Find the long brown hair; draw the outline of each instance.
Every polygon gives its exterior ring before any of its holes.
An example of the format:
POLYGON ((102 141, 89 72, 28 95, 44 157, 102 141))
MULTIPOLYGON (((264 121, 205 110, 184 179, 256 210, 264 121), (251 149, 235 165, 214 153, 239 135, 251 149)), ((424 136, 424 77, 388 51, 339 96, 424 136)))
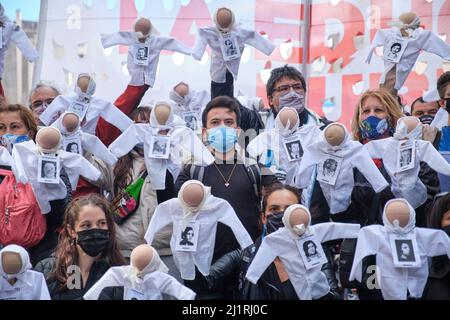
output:
POLYGON ((30 138, 33 139, 35 138, 37 131, 37 124, 33 115, 33 114, 30 109, 22 105, 18 104, 10 104, 6 105, 0 104, 0 113, 9 112, 17 112, 19 115, 25 126, 31 135, 30 138))
POLYGON ((373 90, 368 90, 363 93, 359 99, 356 108, 351 124, 351 128, 353 136, 356 141, 361 141, 360 124, 360 118, 362 107, 367 99, 371 97, 378 99, 386 109, 387 115, 387 120, 391 128, 395 128, 398 119, 402 117, 403 115, 401 108, 398 102, 387 90, 383 89, 377 89, 373 90))
POLYGON ((68 269, 71 265, 78 265, 78 253, 74 238, 72 238, 70 231, 74 231, 79 218, 79 214, 82 208, 88 205, 99 207, 105 213, 105 217, 107 222, 110 239, 109 243, 102 253, 100 258, 108 262, 112 266, 119 266, 127 264, 125 260, 119 251, 116 239, 115 227, 112 210, 109 203, 102 197, 96 194, 90 194, 72 200, 65 210, 63 225, 63 229, 59 237, 59 241, 55 251, 56 261, 55 266, 50 277, 56 279, 62 292, 67 289, 67 281, 69 276, 68 269))
MULTIPOLYGON (((127 186, 131 182, 132 178, 132 174, 131 170, 134 157, 130 151, 129 153, 119 158, 115 166, 113 171, 114 175, 114 194, 118 194, 118 192, 127 186)), ((148 122, 150 118, 151 108, 149 107, 140 107, 132 111, 131 117, 135 123, 139 120, 148 122)))

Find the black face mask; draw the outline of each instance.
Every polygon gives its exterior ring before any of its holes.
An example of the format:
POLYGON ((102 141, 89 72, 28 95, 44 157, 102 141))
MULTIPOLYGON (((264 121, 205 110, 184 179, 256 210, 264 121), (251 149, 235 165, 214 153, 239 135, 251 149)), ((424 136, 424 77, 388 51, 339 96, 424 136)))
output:
POLYGON ((266 216, 267 218, 266 226, 267 234, 269 234, 276 231, 280 228, 284 226, 282 220, 284 213, 284 211, 273 211, 272 213, 266 216))
POLYGON ((446 226, 441 229, 450 237, 450 225, 446 226))
POLYGON ((86 230, 77 232, 78 237, 77 239, 77 243, 82 249, 85 253, 92 257, 96 257, 103 251, 108 244, 110 240, 109 235, 109 231, 101 229, 90 229, 86 230))
POLYGON ((433 121, 434 117, 433 115, 423 115, 419 117, 420 122, 424 124, 428 124, 429 125, 433 121))
POLYGON ((445 102, 445 108, 449 114, 450 112, 450 98, 445 98, 443 99, 445 102))

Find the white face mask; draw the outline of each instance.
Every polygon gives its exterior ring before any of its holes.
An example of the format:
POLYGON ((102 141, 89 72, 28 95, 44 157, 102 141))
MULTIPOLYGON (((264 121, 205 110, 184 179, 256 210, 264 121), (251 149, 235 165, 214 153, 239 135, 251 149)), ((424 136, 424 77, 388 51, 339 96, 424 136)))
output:
POLYGON ((290 92, 287 93, 282 96, 279 97, 279 102, 280 110, 285 107, 291 107, 295 109, 300 113, 304 110, 304 95, 298 93, 291 89, 290 92))

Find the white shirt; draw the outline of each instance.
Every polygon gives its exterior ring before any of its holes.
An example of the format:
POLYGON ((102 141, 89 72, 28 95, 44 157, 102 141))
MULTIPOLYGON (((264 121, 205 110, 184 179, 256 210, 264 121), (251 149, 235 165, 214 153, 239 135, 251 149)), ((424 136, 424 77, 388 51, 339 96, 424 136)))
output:
MULTIPOLYGON (((115 106, 109 102, 105 100, 93 97, 92 97, 88 103, 89 105, 84 120, 81 120, 81 129, 85 132, 95 135, 96 126, 100 117, 101 117, 111 124, 115 126, 123 132, 134 122, 115 106)), ((72 103, 76 101, 81 102, 74 94, 73 96, 59 95, 53 101, 38 118, 47 126, 51 125, 55 116, 68 110, 72 103)))
POLYGON ((382 292, 383 298, 387 300, 407 300, 407 289, 411 296, 417 298, 421 297, 427 281, 429 268, 427 257, 437 256, 447 254, 450 259, 450 239, 445 232, 441 230, 437 230, 422 228, 415 228, 410 231, 411 234, 415 235, 418 247, 421 264, 419 268, 400 268, 394 266, 388 231, 385 226, 377 225, 371 225, 361 229, 358 237, 355 255, 350 276, 350 281, 355 279, 361 282, 362 276, 362 262, 363 258, 369 255, 376 255, 376 261, 377 269, 376 273, 378 283, 382 292))
POLYGON ((309 226, 302 238, 295 235, 285 227, 281 228, 265 237, 250 266, 245 277, 254 284, 257 284, 258 280, 275 258, 279 257, 300 300, 306 300, 317 299, 327 294, 330 289, 327 278, 321 270, 321 264, 308 270, 307 270, 302 259, 296 242, 304 237, 313 234, 320 243, 336 239, 349 238, 357 238, 360 227, 358 224, 349 224, 328 222, 309 226))
MULTIPOLYGON (((207 26, 209 27, 199 28, 197 37, 192 54, 195 59, 201 60, 207 45, 209 45, 211 49, 211 61, 210 72, 212 81, 219 83, 225 83, 227 68, 232 74, 234 79, 237 80, 240 61, 241 57, 230 61, 225 61, 223 57, 219 41, 219 30, 214 26, 207 26)), ((268 56, 272 53, 276 46, 256 32, 236 26, 230 31, 236 36, 240 51, 242 53, 246 44, 254 47, 268 56)))
POLYGON ((16 46, 22 53, 27 61, 32 62, 38 59, 39 56, 26 34, 21 28, 21 27, 10 21, 4 16, 2 20, 5 25, 1 28, 2 34, 2 45, 0 49, 0 79, 2 79, 4 68, 4 61, 6 52, 8 48, 10 42, 14 43, 16 46))
MULTIPOLYGON (((36 145, 32 140, 14 145, 12 155, 14 162, 13 171, 17 180, 23 183, 30 183, 32 187, 41 210, 44 214, 50 212, 50 206, 49 201, 66 198, 67 192, 67 188, 61 178, 59 178, 59 184, 48 184, 38 182, 38 160, 40 154, 36 145)), ((101 174, 100 171, 81 155, 64 151, 59 149, 58 154, 60 160, 61 168, 64 168, 71 184, 72 190, 76 189, 78 181, 80 175, 87 178, 92 181, 99 179, 101 174)))
POLYGON ((163 300, 162 294, 167 294, 172 296, 179 300, 193 300, 196 294, 190 289, 181 284, 174 278, 166 273, 159 271, 154 271, 145 275, 143 279, 131 276, 130 276, 134 271, 132 266, 123 266, 121 267, 112 267, 103 275, 101 279, 96 282, 83 297, 86 300, 97 300, 100 294, 104 288, 114 286, 124 286, 124 300, 126 297, 128 291, 132 288, 142 293, 145 300, 163 300))
POLYGON ((399 140, 393 137, 371 141, 364 145, 364 149, 369 153, 372 158, 382 158, 384 166, 391 179, 391 189, 394 195, 399 198, 405 198, 415 209, 427 201, 427 191, 425 186, 419 178, 420 162, 425 162, 434 170, 445 175, 450 176, 450 165, 439 153, 429 141, 419 140, 413 140, 415 147, 415 159, 414 168, 397 173, 397 158, 399 146, 406 140, 399 140))
POLYGON ((380 172, 361 143, 355 141, 351 141, 347 132, 344 140, 339 146, 335 147, 331 146, 326 140, 322 131, 318 140, 305 148, 305 152, 299 168, 299 175, 297 179, 297 187, 302 189, 308 187, 313 172, 314 166, 321 164, 326 159, 328 154, 342 158, 342 164, 334 185, 319 181, 321 188, 329 206, 331 215, 345 211, 349 206, 351 202, 351 195, 354 185, 353 168, 357 168, 369 182, 376 192, 380 192, 389 185, 380 172))
POLYGON ((169 50, 179 52, 190 56, 193 50, 176 39, 169 37, 163 37, 151 35, 145 40, 145 43, 141 43, 133 32, 119 32, 109 35, 101 34, 101 41, 104 48, 106 48, 117 45, 122 45, 129 46, 127 62, 127 67, 131 77, 130 85, 137 86, 141 86, 145 84, 151 87, 154 85, 160 52, 163 50, 169 50), (144 45, 149 47, 149 62, 147 66, 134 64, 134 59, 138 46, 144 46, 144 45))
POLYGON ((267 151, 272 150, 274 156, 275 168, 286 173, 286 184, 295 186, 294 180, 297 176, 301 159, 298 161, 289 161, 289 158, 283 142, 284 139, 289 139, 289 141, 299 140, 303 149, 315 141, 318 137, 320 133, 320 129, 315 125, 304 125, 287 136, 280 134, 279 130, 275 129, 268 131, 264 131, 249 143, 247 150, 250 156, 255 158, 260 157, 259 162, 263 165, 267 165, 269 161, 267 158, 267 151))
POLYGON ((230 227, 242 249, 254 243, 237 216, 230 204, 225 200, 211 195, 207 199, 202 209, 192 218, 200 225, 196 252, 176 251, 176 238, 175 234, 182 222, 184 214, 182 206, 178 198, 171 199, 158 205, 156 209, 147 231, 144 237, 148 244, 151 244, 157 231, 172 222, 174 231, 170 243, 175 263, 180 271, 182 279, 191 280, 195 280, 195 265, 204 276, 208 276, 214 251, 217 223, 220 222, 230 227))
MULTIPOLYGON (((427 30, 415 29, 408 39, 407 45, 399 62, 395 63, 386 60, 384 61, 385 69, 379 82, 384 84, 386 75, 395 65, 396 67, 396 80, 394 88, 398 90, 402 87, 417 60, 421 50, 436 54, 446 60, 450 60, 450 45, 446 43, 435 34, 427 30)), ((400 39, 405 39, 398 28, 393 28, 391 29, 382 29, 378 30, 372 43, 369 52, 366 62, 370 63, 373 51, 376 47, 388 44, 391 39, 399 38, 400 39)))

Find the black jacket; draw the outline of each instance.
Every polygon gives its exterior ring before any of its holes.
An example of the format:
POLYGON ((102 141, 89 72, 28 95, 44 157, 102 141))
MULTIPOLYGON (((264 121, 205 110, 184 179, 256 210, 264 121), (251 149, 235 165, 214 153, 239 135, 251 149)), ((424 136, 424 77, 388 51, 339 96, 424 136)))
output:
POLYGON ((423 299, 430 300, 450 300, 450 259, 445 255, 443 256, 433 257, 430 269, 429 276, 426 286, 424 290, 423 299))
MULTIPOLYGON (((52 300, 82 300, 85 293, 108 271, 110 267, 109 263, 104 260, 98 260, 94 262, 91 268, 85 287, 70 289, 61 290, 61 288, 56 279, 53 278, 52 273, 54 269, 56 261, 54 257, 45 259, 38 263, 34 269, 36 271, 43 273, 45 278, 47 282, 48 289, 52 300)), ((80 282, 82 287, 82 281, 80 277, 80 282)))

